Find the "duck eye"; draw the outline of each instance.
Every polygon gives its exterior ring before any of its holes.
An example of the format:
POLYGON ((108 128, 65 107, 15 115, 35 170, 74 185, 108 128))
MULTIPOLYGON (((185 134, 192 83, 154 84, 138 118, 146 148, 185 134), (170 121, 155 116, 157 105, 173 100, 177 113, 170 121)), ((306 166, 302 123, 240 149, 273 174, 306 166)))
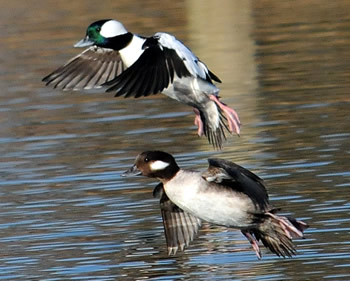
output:
POLYGON ((149 162, 149 158, 147 156, 144 160, 146 163, 149 162))
POLYGON ((100 26, 99 28, 98 26, 96 29, 97 32, 100 32, 101 30, 100 26))

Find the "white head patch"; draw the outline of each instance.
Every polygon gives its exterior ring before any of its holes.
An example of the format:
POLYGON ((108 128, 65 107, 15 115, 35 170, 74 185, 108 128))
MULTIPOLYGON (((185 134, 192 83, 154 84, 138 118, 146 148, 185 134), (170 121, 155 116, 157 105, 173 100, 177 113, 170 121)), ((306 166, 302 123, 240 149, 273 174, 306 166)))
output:
POLYGON ((113 37, 124 34, 128 32, 123 25, 119 22, 115 20, 110 20, 108 21, 102 25, 100 33, 103 37, 108 38, 113 37))
POLYGON ((169 163, 159 160, 156 161, 153 162, 153 164, 152 162, 150 166, 152 171, 162 170, 169 166, 169 163))

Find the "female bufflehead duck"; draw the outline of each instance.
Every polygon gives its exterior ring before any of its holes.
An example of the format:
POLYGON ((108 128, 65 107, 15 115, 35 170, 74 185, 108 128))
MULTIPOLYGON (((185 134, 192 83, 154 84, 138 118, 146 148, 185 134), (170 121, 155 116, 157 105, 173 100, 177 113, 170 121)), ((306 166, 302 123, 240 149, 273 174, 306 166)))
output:
POLYGON ((180 169, 171 154, 160 151, 147 151, 138 155, 134 165, 122 175, 138 174, 157 179, 161 181, 154 190, 154 195, 160 195, 160 205, 169 255, 175 254, 179 247, 182 251, 193 238, 200 226, 202 220, 218 225, 240 229, 251 244, 258 258, 262 255, 257 241, 261 240, 263 244, 278 256, 288 257, 297 254, 291 238, 303 237, 303 232, 309 225, 290 217, 278 216, 275 209, 270 205, 266 189, 263 180, 248 170, 232 162, 221 159, 209 159, 209 168, 203 172, 180 169))
POLYGON ((210 71, 205 64, 198 59, 185 45, 170 34, 159 32, 149 38, 129 33, 121 23, 115 20, 108 19, 94 22, 87 28, 86 37, 74 45, 74 47, 89 47, 83 52, 70 60, 64 65, 42 79, 47 85, 66 90, 75 90, 107 87, 107 91, 116 92, 115 96, 134 97, 148 96, 152 94, 162 93, 173 99, 193 107, 196 115, 195 123, 198 127, 198 136, 206 135, 209 141, 216 148, 220 148, 225 138, 225 131, 240 133, 240 122, 237 113, 219 100, 219 90, 212 82, 221 82, 219 78, 210 71))

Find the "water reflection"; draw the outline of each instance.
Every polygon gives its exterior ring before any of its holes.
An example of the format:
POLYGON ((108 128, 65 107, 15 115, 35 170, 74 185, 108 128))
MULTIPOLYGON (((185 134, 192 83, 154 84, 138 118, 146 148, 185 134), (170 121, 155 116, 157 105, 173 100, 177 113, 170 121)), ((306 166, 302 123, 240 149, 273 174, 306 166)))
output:
POLYGON ((346 193, 349 186, 349 63, 346 59, 350 40, 348 34, 350 23, 348 1, 291 1, 223 1, 219 4, 209 1, 166 1, 160 10, 158 1, 148 1, 146 5, 141 1, 105 1, 98 6, 95 1, 35 1, 0 3, 2 42, 0 72, 0 150, 1 154, 0 169, 0 280, 226 280, 349 280, 349 259, 350 203, 346 193), (88 23, 106 17, 118 18, 131 30, 146 34, 161 30, 173 32, 194 50, 224 82, 221 86, 223 99, 238 110, 243 122, 242 137, 229 139, 222 153, 213 151, 204 139, 196 138, 192 114, 187 107, 162 97, 141 100, 117 99, 102 93, 63 93, 43 87, 39 79, 77 52, 70 46, 82 36, 88 23), (296 242, 299 255, 293 259, 279 259, 265 251, 263 261, 257 261, 245 239, 236 231, 205 225, 188 250, 173 257, 167 257, 158 203, 150 194, 155 183, 145 179, 122 179, 119 174, 130 166, 139 151, 154 147, 174 153, 182 167, 205 168, 207 157, 216 156, 233 160, 253 170, 266 179, 272 202, 311 224, 304 240, 296 242))

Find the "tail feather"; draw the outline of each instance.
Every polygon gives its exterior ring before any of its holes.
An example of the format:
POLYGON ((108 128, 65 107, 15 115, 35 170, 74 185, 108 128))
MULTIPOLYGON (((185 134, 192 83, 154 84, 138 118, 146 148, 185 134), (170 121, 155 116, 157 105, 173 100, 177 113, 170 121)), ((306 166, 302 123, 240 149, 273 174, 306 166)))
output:
POLYGON ((226 139, 225 130, 229 132, 229 130, 225 122, 226 119, 221 110, 214 102, 208 106, 209 110, 199 109, 200 115, 201 121, 202 119, 203 125, 204 134, 208 139, 209 143, 213 145, 215 149, 222 149, 222 144, 226 139))
POLYGON ((270 212, 266 212, 266 217, 263 223, 259 224, 257 228, 252 230, 257 240, 261 240, 265 247, 269 248, 270 250, 278 256, 287 257, 291 257, 296 254, 296 250, 291 238, 303 238, 303 232, 308 226, 307 224, 301 221, 297 221, 296 219, 288 217, 278 216, 270 212))
POLYGON ((283 233, 275 233, 273 234, 269 233, 268 235, 265 233, 259 232, 255 232, 255 236, 257 237, 257 240, 261 240, 264 246, 268 248, 272 252, 276 254, 278 256, 287 257, 291 257, 296 254, 296 250, 294 245, 290 239, 283 233))

